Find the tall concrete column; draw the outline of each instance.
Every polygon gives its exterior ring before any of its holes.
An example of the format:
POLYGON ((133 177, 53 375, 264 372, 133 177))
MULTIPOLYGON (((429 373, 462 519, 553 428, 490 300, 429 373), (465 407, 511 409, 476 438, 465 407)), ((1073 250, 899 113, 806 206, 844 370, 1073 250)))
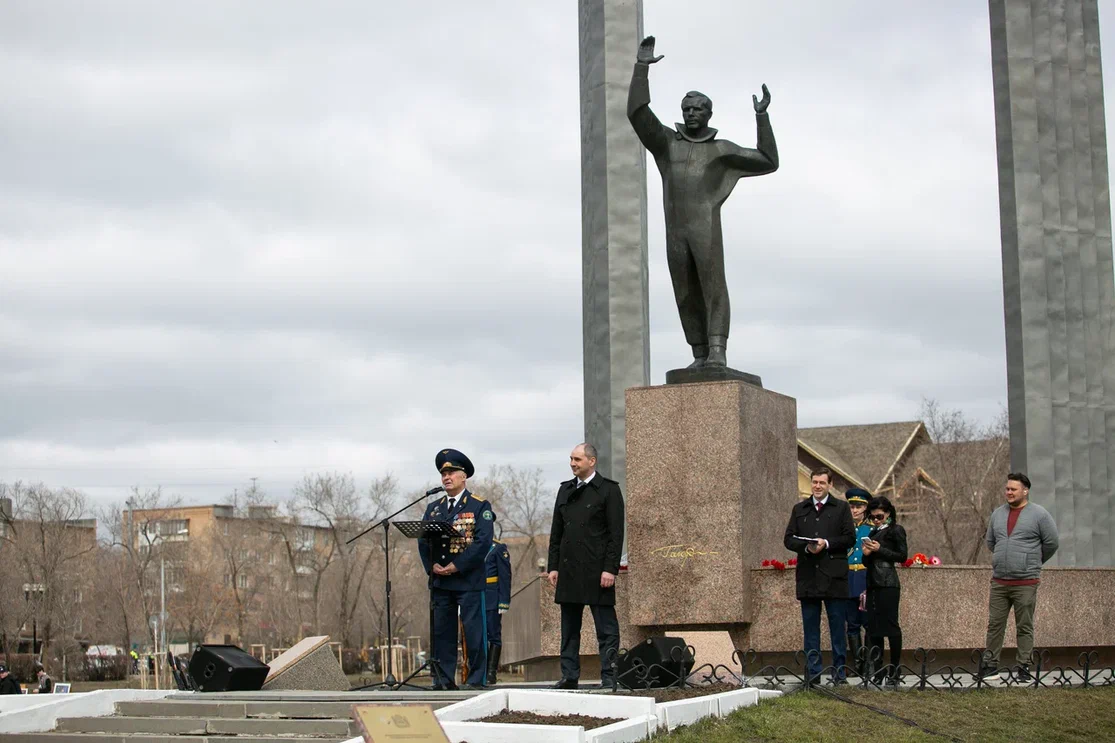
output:
POLYGON ((1060 565, 1111 566, 1115 555, 1115 348, 1112 337, 1115 303, 1108 171, 1097 0, 989 0, 999 176, 1012 468, 1025 471, 1032 480, 1031 500, 1047 508, 1058 523, 1061 545, 1056 561, 1060 565))
POLYGON ((627 91, 642 30, 642 0, 579 0, 582 200, 583 317, 585 438, 599 447, 599 471, 625 485, 626 461, 625 432, 625 389, 649 385, 649 337, 646 168, 644 151, 626 116, 627 91))

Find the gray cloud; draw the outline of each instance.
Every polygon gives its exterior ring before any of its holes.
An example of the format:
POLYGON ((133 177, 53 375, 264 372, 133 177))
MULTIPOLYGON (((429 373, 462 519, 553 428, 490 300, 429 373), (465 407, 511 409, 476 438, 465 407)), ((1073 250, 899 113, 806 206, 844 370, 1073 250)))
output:
MULTIPOLYGON (((480 465, 540 466, 556 486, 569 448, 582 437, 577 22, 573 5, 500 2, 476 4, 295 3, 6 3, 0 11, 0 357, 0 480, 29 479, 84 488, 98 499, 121 499, 127 486, 163 484, 191 499, 215 500, 254 477, 280 497, 305 472, 336 468, 366 478, 392 470, 410 487, 432 480, 432 453, 445 445, 460 446, 480 465)), ((670 122, 685 91, 697 86, 714 97, 721 135, 748 146, 754 139, 750 96, 767 82, 783 166, 775 176, 741 182, 724 212, 734 322, 729 360, 797 399, 803 426, 910 418, 923 394, 989 419, 1006 399, 989 35, 985 7, 957 1, 918 6, 885 2, 685 5, 645 0, 646 26, 667 58, 652 71, 653 107, 670 122)), ((652 167, 650 182, 652 377, 688 362, 664 263, 660 186, 652 167)))

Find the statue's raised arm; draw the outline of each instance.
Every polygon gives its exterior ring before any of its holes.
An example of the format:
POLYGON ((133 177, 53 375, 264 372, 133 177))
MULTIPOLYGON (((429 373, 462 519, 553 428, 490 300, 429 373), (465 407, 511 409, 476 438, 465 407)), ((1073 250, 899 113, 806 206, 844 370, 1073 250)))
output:
POLYGON ((767 112, 771 99, 770 91, 764 83, 762 87, 763 97, 752 96, 756 115, 757 131, 757 144, 755 149, 746 148, 732 145, 733 149, 726 157, 727 164, 738 171, 742 177, 768 174, 777 170, 779 165, 778 150, 767 112))
POLYGON ((649 35, 640 44, 629 90, 628 115, 634 130, 644 146, 655 155, 664 153, 668 145, 670 130, 662 125, 650 108, 649 65, 659 62, 664 56, 654 56, 655 38, 649 35))

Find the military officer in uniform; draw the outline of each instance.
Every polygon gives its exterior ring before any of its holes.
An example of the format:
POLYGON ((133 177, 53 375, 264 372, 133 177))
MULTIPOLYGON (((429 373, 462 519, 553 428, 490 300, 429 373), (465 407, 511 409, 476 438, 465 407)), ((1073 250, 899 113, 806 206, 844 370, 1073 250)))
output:
POLYGON ((494 540, 486 559, 486 586, 485 597, 488 650, 487 684, 495 686, 502 644, 501 634, 502 614, 509 610, 511 587, 511 564, 507 546, 499 540, 494 540))
POLYGON ((433 636, 431 640, 431 653, 441 672, 440 677, 435 667, 434 690, 454 689, 457 660, 457 628, 458 608, 465 636, 469 673, 465 683, 468 688, 484 688, 487 665, 485 635, 485 559, 492 545, 494 515, 489 503, 468 491, 465 481, 476 472, 472 462, 462 453, 453 449, 443 449, 436 455, 435 462, 446 495, 428 505, 422 520, 449 521, 464 536, 424 539, 419 542, 420 558, 429 577, 430 597, 433 616, 433 636))

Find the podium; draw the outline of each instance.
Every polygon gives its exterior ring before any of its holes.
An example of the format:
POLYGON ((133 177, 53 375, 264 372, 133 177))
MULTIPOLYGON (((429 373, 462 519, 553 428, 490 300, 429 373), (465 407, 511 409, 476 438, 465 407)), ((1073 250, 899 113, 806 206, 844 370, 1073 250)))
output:
POLYGON ((414 539, 438 536, 463 537, 464 535, 455 529, 450 521, 419 521, 399 521, 391 522, 404 536, 414 539))
MULTIPOLYGON (((418 520, 416 521, 402 521, 390 522, 406 537, 412 539, 428 539, 442 536, 457 537, 464 537, 462 533, 456 530, 451 521, 434 521, 418 520)), ((398 684, 398 687, 411 686, 409 682, 423 670, 429 668, 431 674, 438 685, 448 689, 457 689, 454 679, 448 677, 441 668, 433 652, 434 636, 434 614, 433 603, 431 599, 429 611, 429 629, 430 645, 426 662, 398 684)))

